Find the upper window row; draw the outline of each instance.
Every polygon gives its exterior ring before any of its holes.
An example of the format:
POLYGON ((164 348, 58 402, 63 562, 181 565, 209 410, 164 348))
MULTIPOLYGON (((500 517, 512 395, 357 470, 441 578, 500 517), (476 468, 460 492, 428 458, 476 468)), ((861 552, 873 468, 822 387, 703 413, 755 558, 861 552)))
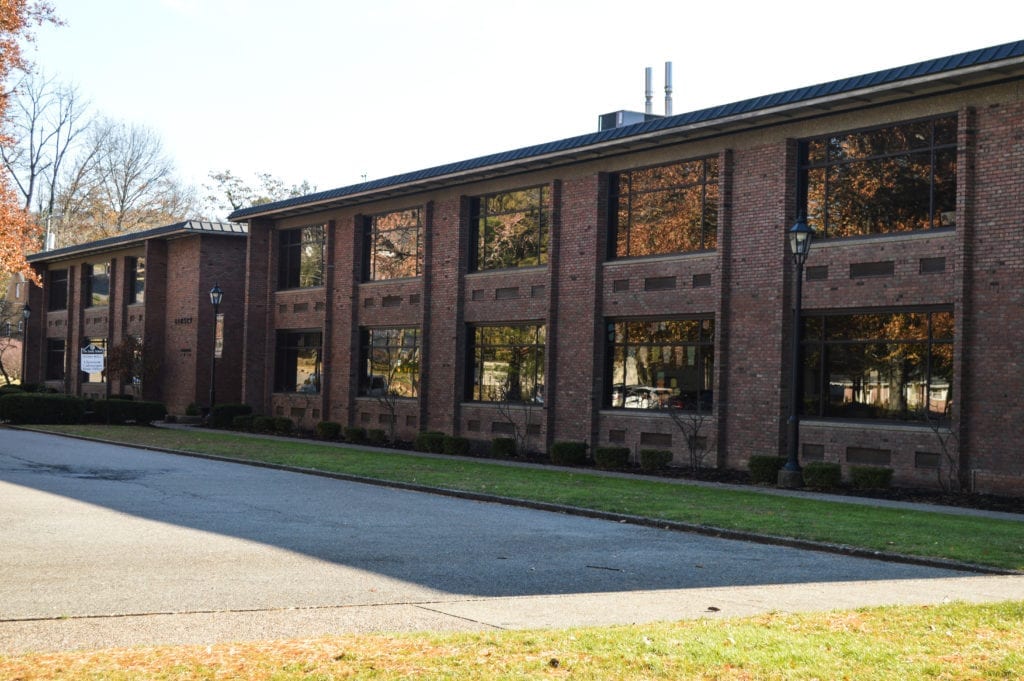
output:
MULTIPOLYGON (((955 226, 957 170, 957 117, 948 116, 808 139, 800 143, 800 200, 810 226, 822 237, 847 237, 955 226)), ((622 258, 705 251, 717 248, 720 161, 715 156, 611 173, 608 190, 608 258, 622 258)), ((470 204, 470 270, 481 271, 546 265, 548 261, 552 208, 551 190, 545 185, 474 197, 470 204)), ((366 219, 363 243, 364 278, 369 282, 422 275, 424 222, 421 208, 383 213, 366 219)), ((324 225, 280 231, 279 288, 298 288, 323 285, 324 225)))

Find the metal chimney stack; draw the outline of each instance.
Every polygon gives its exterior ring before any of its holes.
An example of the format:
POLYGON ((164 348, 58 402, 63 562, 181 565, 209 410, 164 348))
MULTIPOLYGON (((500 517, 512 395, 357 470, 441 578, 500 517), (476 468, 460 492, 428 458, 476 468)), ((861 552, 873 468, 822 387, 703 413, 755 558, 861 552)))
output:
POLYGON ((645 67, 645 113, 649 115, 653 113, 652 100, 653 100, 652 67, 645 67))
POLYGON ((673 112, 672 109, 672 62, 665 62, 665 116, 671 116, 673 112))

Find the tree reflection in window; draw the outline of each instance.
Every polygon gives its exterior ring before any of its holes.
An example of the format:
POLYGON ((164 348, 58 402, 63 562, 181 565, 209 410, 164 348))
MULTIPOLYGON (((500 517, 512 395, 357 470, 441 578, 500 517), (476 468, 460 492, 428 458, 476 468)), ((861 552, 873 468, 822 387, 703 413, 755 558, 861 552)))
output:
POLYGON ((362 330, 360 343, 362 372, 360 378, 359 395, 381 397, 390 395, 413 398, 419 395, 420 354, 419 329, 412 327, 403 328, 368 328, 362 330))
POLYGON ((474 253, 476 270, 487 270, 541 265, 547 263, 550 202, 549 192, 545 186, 484 196, 474 200, 472 219, 476 240, 474 253))
POLYGON ((642 409, 669 408, 710 411, 713 403, 714 349, 715 322, 712 318, 694 319, 617 321, 607 324, 609 368, 607 374, 610 391, 606 396, 605 406, 642 409))
POLYGON ((927 414, 948 416, 951 405, 953 376, 953 313, 948 311, 914 311, 804 317, 804 410, 807 415, 841 418, 917 420, 927 414))
POLYGON ((955 225, 956 197, 956 152, 957 116, 946 117, 893 125, 886 127, 807 140, 801 145, 802 171, 807 190, 806 204, 807 222, 821 237, 842 237, 910 231, 955 225))
POLYGON ((616 173, 610 177, 610 245, 612 257, 644 256, 715 249, 717 242, 718 191, 718 158, 708 158, 616 173))
POLYGON ((513 326, 480 326, 472 329, 471 368, 471 384, 467 392, 468 398, 475 401, 523 403, 544 403, 545 351, 546 334, 544 325, 517 325, 513 326))
POLYGON ((322 331, 278 331, 276 338, 274 392, 317 394, 321 388, 321 365, 322 331))
POLYGON ((318 287, 323 285, 325 230, 323 224, 279 231, 278 272, 278 289, 284 289, 318 287))
POLYGON ((421 209, 415 209, 395 211, 370 217, 367 221, 366 249, 365 254, 367 280, 374 281, 419 276, 422 269, 422 234, 421 209))

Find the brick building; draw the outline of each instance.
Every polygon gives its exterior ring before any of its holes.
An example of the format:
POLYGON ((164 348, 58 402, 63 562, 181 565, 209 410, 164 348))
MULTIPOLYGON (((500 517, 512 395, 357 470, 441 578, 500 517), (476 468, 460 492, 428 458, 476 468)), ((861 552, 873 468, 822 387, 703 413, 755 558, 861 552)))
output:
POLYGON ((31 255, 28 259, 43 280, 43 288, 30 287, 29 300, 32 312, 28 325, 27 382, 41 382, 68 394, 99 397, 122 394, 164 402, 171 414, 184 414, 190 403, 202 407, 208 405, 215 326, 221 329, 223 351, 216 364, 217 402, 238 402, 241 389, 241 352, 244 292, 245 226, 235 224, 187 221, 153 229, 31 255), (208 292, 217 283, 223 291, 222 320, 216 326, 208 292), (87 348, 103 360, 102 365, 83 366, 83 349, 87 348), (111 365, 111 358, 123 357, 120 370, 111 365))
POLYGON ((956 474, 977 491, 1024 493, 1019 442, 1024 441, 1021 385, 1024 150, 1024 41, 973 52, 674 116, 621 115, 601 118, 643 122, 236 211, 229 219, 247 223, 243 399, 265 413, 290 416, 306 428, 321 420, 396 430, 403 438, 432 429, 480 440, 519 434, 535 450, 561 439, 671 450, 684 463, 696 443, 705 464, 742 468, 751 455, 785 452, 795 271, 785 234, 801 213, 816 231, 803 285, 801 460, 891 466, 898 484, 931 485, 956 474), (940 439, 947 426, 959 437, 959 446, 940 439))

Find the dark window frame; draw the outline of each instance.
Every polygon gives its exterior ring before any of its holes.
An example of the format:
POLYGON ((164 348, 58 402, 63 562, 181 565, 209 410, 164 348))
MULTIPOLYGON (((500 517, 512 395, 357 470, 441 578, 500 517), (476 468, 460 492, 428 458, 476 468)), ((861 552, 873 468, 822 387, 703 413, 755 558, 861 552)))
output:
POLYGON ((84 286, 84 308, 109 306, 110 300, 110 284, 111 264, 107 262, 99 262, 83 264, 84 286), (97 267, 104 270, 102 274, 97 274, 97 267))
POLYGON ((418 326, 364 327, 360 329, 360 370, 358 394, 365 397, 377 397, 418 398, 420 393, 421 331, 418 326), (402 368, 410 366, 411 370, 407 371, 402 368))
POLYGON ((627 318, 610 318, 606 320, 605 375, 606 388, 602 403, 603 408, 624 410, 673 408, 693 412, 711 412, 714 406, 715 354, 716 323, 714 315, 678 316, 627 318), (636 363, 641 354, 655 358, 646 366, 636 363), (686 367, 692 367, 693 381, 685 382, 686 367), (684 361, 686 366, 677 366, 674 375, 667 369, 673 367, 672 360, 678 365, 684 361), (633 377, 628 365, 633 357, 633 377))
POLYGON ((324 283, 326 252, 326 224, 317 224, 280 230, 278 234, 277 251, 278 265, 277 290, 289 290, 321 287, 324 283))
POLYGON ((506 402, 512 404, 543 404, 546 374, 547 330, 543 322, 518 322, 505 324, 486 324, 470 325, 467 334, 467 374, 464 394, 467 401, 478 402, 506 402), (508 366, 517 364, 523 369, 506 373, 506 387, 494 381, 501 364, 508 366), (501 333, 509 334, 509 342, 496 342, 501 333))
POLYGON ((470 271, 487 271, 546 266, 549 258, 552 206, 552 193, 549 185, 537 185, 529 187, 488 194, 473 198, 470 205, 471 243, 470 271), (514 243, 523 253, 516 253, 495 243, 496 233, 494 226, 501 223, 502 217, 511 217, 523 215, 520 221, 533 218, 536 224, 525 232, 531 238, 525 239, 520 237, 507 239, 507 243, 514 243), (516 204, 516 196, 524 196, 536 191, 535 201, 531 196, 525 207, 516 204))
POLYGON ((44 380, 51 381, 63 381, 66 374, 67 351, 66 340, 63 338, 47 338, 46 341, 45 357, 44 380), (59 362, 54 360, 59 353, 59 362))
POLYGON ((127 304, 141 304, 145 302, 146 275, 146 258, 143 256, 130 256, 125 259, 127 298, 127 304))
POLYGON ((955 350, 955 321, 952 307, 943 306, 935 308, 892 308, 814 313, 804 312, 801 349, 801 379, 804 396, 800 409, 809 418, 879 421, 926 421, 926 416, 948 418, 952 404, 953 372, 953 354, 955 350), (871 331, 851 338, 844 328, 853 327, 859 322, 871 331), (908 396, 915 388, 919 394, 915 401, 924 408, 913 408, 908 396), (879 377, 876 381, 862 380, 873 372, 879 377), (890 370, 892 378, 883 382, 884 369, 890 370), (862 401, 857 399, 858 393, 871 397, 862 401), (862 365, 860 376, 853 370, 862 365), (834 405, 836 395, 842 398, 834 405), (897 329, 902 335, 894 338, 897 329))
POLYGON ((404 278, 421 277, 423 268, 423 209, 419 207, 412 207, 369 216, 365 219, 363 254, 365 281, 383 281, 404 278), (393 246, 397 244, 407 244, 411 241, 413 245, 413 253, 404 256, 413 260, 413 272, 397 274, 393 271, 402 271, 401 264, 394 268, 384 267, 386 253, 392 253, 396 259, 403 254, 393 246), (412 223, 405 222, 403 218, 412 218, 412 223), (393 225, 386 224, 392 220, 398 223, 393 225))
POLYGON ((941 115, 840 132, 804 139, 799 142, 798 210, 804 213, 817 238, 827 239, 896 234, 930 229, 955 228, 956 219, 957 151, 958 117, 954 112, 941 115), (858 145, 873 145, 874 153, 858 153, 858 145), (863 182, 870 172, 878 173, 877 183, 863 182), (902 146, 895 144, 901 136, 907 143, 902 146), (859 167, 864 169, 860 175, 853 172, 859 167), (867 194, 873 186, 874 194, 867 194))
POLYGON ((320 394, 322 385, 323 330, 277 330, 275 337, 274 362, 274 393, 283 393, 320 394), (312 355, 312 371, 300 371, 300 360, 307 353, 312 355))
POLYGON ((48 270, 47 275, 47 307, 48 311, 62 311, 68 309, 70 285, 70 277, 69 269, 65 269, 48 270))
MULTIPOLYGON (((719 155, 709 156, 620 171, 609 174, 608 191, 608 259, 614 259, 710 251, 717 249, 718 212, 720 169, 719 155), (634 226, 640 223, 639 216, 641 200, 661 196, 660 206, 671 206, 671 200, 692 190, 700 193, 699 234, 695 246, 678 248, 669 246, 645 250, 633 245, 634 226), (670 173, 672 168, 680 168, 680 175, 689 174, 685 167, 699 164, 696 180, 660 183, 655 186, 645 186, 644 175, 653 175, 660 171, 670 173)), ((663 240, 667 242, 674 240, 667 237, 663 240)))

